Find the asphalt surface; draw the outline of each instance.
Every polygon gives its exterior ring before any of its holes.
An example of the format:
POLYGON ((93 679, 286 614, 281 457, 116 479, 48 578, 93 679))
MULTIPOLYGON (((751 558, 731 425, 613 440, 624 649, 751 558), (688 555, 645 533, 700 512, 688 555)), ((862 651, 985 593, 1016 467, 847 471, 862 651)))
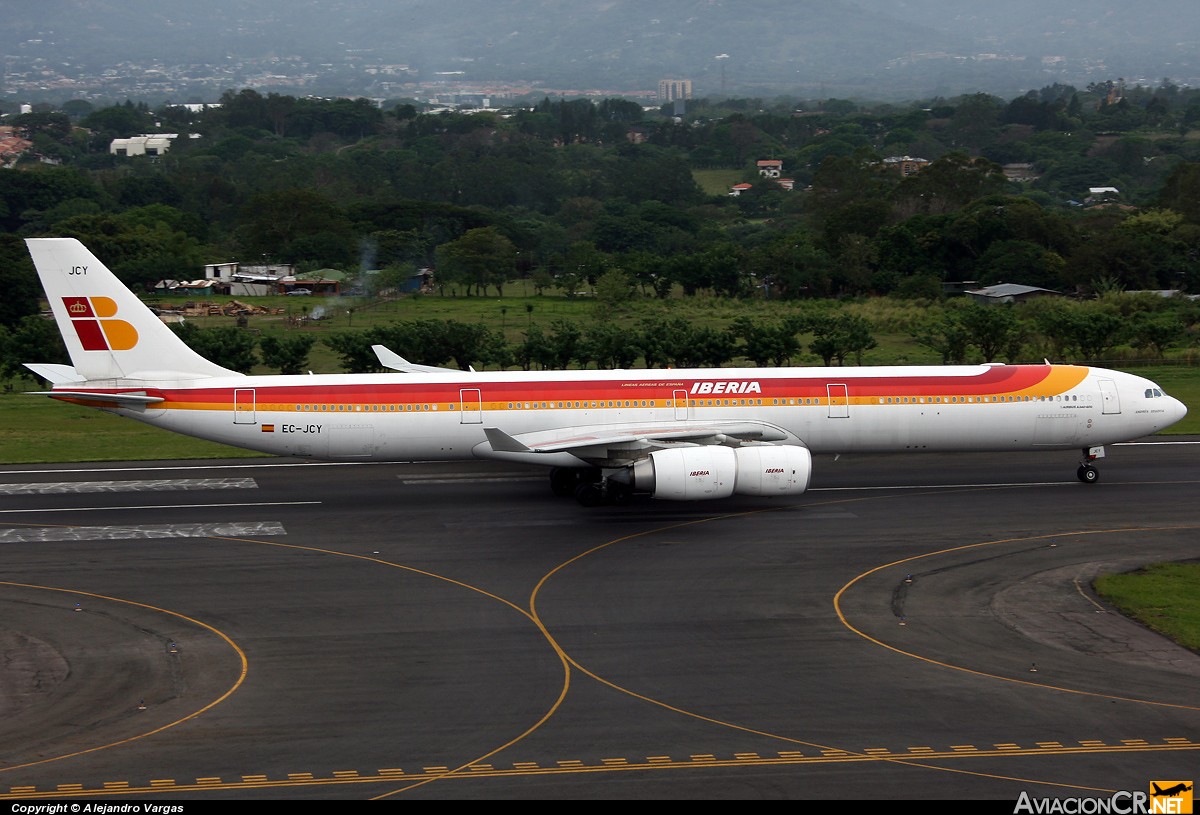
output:
POLYGON ((628 506, 589 508, 551 494, 544 472, 495 463, 326 465, 273 460, 0 467, 0 799, 163 803, 236 800, 640 800, 993 800, 1144 793, 1153 779, 1194 779, 1200 756, 1200 657, 1115 614, 1089 590, 1095 574, 1200 557, 1200 439, 1167 437, 1109 448, 1097 485, 1077 482, 1075 453, 818 457, 811 491, 799 497, 678 504, 638 498, 628 506))

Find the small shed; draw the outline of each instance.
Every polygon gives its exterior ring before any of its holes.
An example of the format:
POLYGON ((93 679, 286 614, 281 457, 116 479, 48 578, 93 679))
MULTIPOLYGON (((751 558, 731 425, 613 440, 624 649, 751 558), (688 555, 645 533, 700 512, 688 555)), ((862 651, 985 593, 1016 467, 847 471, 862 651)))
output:
POLYGON ((978 302, 993 304, 1020 302, 1047 296, 1061 296, 1060 292, 1039 287, 1016 284, 1003 283, 978 289, 967 291, 966 295, 978 302))

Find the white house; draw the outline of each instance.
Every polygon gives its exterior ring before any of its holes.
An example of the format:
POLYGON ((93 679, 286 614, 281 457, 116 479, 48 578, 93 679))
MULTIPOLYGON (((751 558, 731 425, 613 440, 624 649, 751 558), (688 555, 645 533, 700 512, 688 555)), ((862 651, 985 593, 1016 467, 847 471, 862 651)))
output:
POLYGON ((144 134, 124 139, 114 139, 110 145, 110 154, 126 156, 148 155, 155 156, 161 156, 169 149, 172 140, 178 137, 178 134, 144 134))

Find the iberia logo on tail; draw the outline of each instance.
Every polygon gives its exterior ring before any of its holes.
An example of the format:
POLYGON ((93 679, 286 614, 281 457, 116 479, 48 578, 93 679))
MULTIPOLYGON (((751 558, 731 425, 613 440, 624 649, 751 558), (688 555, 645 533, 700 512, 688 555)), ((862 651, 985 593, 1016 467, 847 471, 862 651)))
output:
POLYGON ((130 350, 137 344, 138 334, 133 325, 126 321, 112 318, 117 314, 117 303, 109 297, 64 297, 63 301, 68 315, 84 350, 93 351, 117 351, 130 350))

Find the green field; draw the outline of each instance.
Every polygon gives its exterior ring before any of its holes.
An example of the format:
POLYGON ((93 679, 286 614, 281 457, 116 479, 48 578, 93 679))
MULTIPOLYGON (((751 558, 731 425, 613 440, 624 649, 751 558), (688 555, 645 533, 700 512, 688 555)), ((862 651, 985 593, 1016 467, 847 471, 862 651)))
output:
POLYGON ((1122 574, 1100 576, 1095 582, 1096 591, 1111 603, 1122 613, 1137 620, 1148 627, 1195 651, 1200 651, 1200 563, 1163 563, 1122 574))

